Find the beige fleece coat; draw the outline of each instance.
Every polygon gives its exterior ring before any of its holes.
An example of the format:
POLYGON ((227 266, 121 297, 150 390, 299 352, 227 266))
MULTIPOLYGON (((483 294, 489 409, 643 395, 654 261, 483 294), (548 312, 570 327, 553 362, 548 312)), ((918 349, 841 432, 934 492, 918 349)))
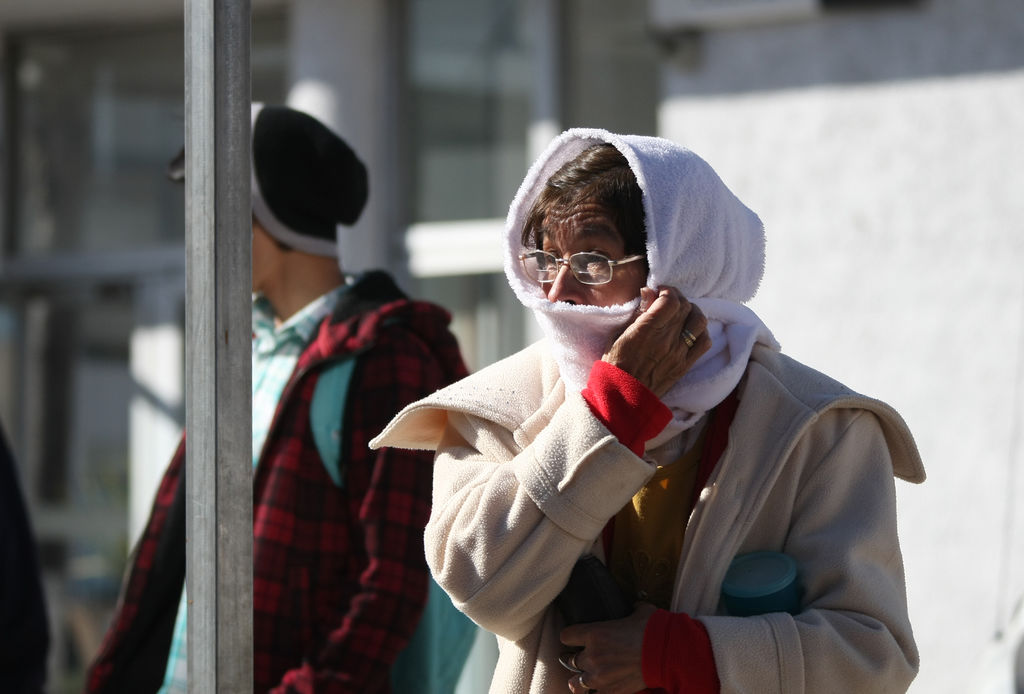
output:
MULTIPOLYGON (((698 617, 709 633, 723 693, 904 692, 918 669, 918 655, 909 622, 897 525, 893 475, 918 483, 925 475, 913 439, 899 415, 886 404, 856 394, 831 379, 771 350, 756 347, 740 390, 740 403, 726 448, 687 524, 671 609, 698 617), (760 550, 784 551, 796 559, 805 591, 803 612, 738 618, 724 616, 719 605, 720 586, 730 561, 738 554, 760 550)), ((558 662, 560 618, 550 604, 565 583, 575 559, 589 551, 599 551, 601 529, 654 472, 651 464, 626 449, 592 414, 580 394, 566 394, 545 343, 538 343, 404 409, 372 444, 437 450, 432 514, 425 536, 427 559, 434 576, 460 609, 498 637, 500 654, 490 691, 495 693, 565 694, 568 674, 558 662)))

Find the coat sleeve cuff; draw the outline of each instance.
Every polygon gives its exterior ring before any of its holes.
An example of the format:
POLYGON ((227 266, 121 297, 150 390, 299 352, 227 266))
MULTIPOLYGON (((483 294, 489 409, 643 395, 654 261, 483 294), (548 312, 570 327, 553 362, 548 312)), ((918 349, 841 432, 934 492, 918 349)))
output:
POLYGON ((643 454, 646 442, 662 431, 672 418, 671 411, 654 393, 628 373, 609 363, 598 359, 591 369, 587 385, 581 393, 593 413, 619 441, 639 456, 643 454))
POLYGON ((647 687, 662 689, 680 694, 717 694, 721 690, 710 639, 702 623, 683 613, 672 613, 666 610, 657 610, 650 618, 645 628, 642 651, 642 674, 647 687))

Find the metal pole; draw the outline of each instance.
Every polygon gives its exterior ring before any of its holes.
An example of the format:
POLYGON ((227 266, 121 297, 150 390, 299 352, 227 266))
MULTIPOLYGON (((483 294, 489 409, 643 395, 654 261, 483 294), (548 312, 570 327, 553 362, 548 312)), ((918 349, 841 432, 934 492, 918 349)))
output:
POLYGON ((252 693, 252 564, 251 345, 250 80, 249 64, 251 12, 249 0, 185 0, 186 212, 186 428, 187 432, 186 503, 189 691, 195 694, 252 693))

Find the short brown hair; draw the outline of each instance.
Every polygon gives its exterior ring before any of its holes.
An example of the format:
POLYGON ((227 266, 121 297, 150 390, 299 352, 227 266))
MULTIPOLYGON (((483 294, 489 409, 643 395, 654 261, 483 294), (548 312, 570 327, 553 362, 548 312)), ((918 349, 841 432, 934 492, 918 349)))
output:
POLYGON ((551 215, 568 215, 574 207, 584 201, 593 202, 602 207, 622 237, 626 254, 646 254, 646 233, 642 194, 634 174, 622 153, 613 144, 601 143, 589 147, 559 168, 547 181, 544 188, 531 207, 524 224, 521 240, 524 247, 540 249, 543 243, 544 222, 551 215))

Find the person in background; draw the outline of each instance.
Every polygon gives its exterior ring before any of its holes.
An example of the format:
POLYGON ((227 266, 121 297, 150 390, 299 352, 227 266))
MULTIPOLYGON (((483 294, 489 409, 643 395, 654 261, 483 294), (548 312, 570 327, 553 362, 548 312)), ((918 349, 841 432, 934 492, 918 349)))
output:
MULTIPOLYGON (((344 271, 335 236, 357 221, 369 194, 366 168, 349 145, 315 118, 289 107, 254 104, 252 111, 252 382, 254 494, 254 692, 374 693, 391 691, 391 669, 415 630, 427 600, 430 579, 422 551, 422 533, 430 510, 432 456, 392 449, 369 450, 367 443, 401 407, 467 374, 447 313, 437 306, 407 298, 387 274, 376 270, 355 276, 344 271), (317 421, 326 406, 328 422, 317 421)), ((148 524, 136 549, 114 620, 88 675, 87 693, 186 692, 187 675, 183 465, 186 448, 183 439, 160 485, 148 524)), ((453 645, 452 660, 466 655, 453 645)))
POLYGON ((0 426, 0 568, 0 678, 3 690, 16 694, 39 694, 45 690, 46 670, 49 645, 49 625, 35 542, 32 535, 24 502, 21 494, 16 465, 5 435, 0 426))
POLYGON ((923 465, 905 422, 890 406, 857 393, 783 354, 768 327, 745 305, 760 285, 765 257, 763 225, 699 156, 668 140, 578 128, 558 137, 529 171, 509 211, 504 248, 505 269, 512 290, 539 321, 546 339, 404 409, 370 445, 435 449, 434 505, 425 536, 430 571, 460 609, 498 637, 500 654, 490 692, 631 694, 640 691, 684 693, 898 692, 908 689, 919 663, 908 612, 897 526, 894 476, 918 483, 924 479, 923 465), (597 607, 611 591, 579 593, 578 574, 597 584, 608 575, 626 609, 583 621, 570 606, 597 607), (729 570, 753 559, 775 574, 729 570))

